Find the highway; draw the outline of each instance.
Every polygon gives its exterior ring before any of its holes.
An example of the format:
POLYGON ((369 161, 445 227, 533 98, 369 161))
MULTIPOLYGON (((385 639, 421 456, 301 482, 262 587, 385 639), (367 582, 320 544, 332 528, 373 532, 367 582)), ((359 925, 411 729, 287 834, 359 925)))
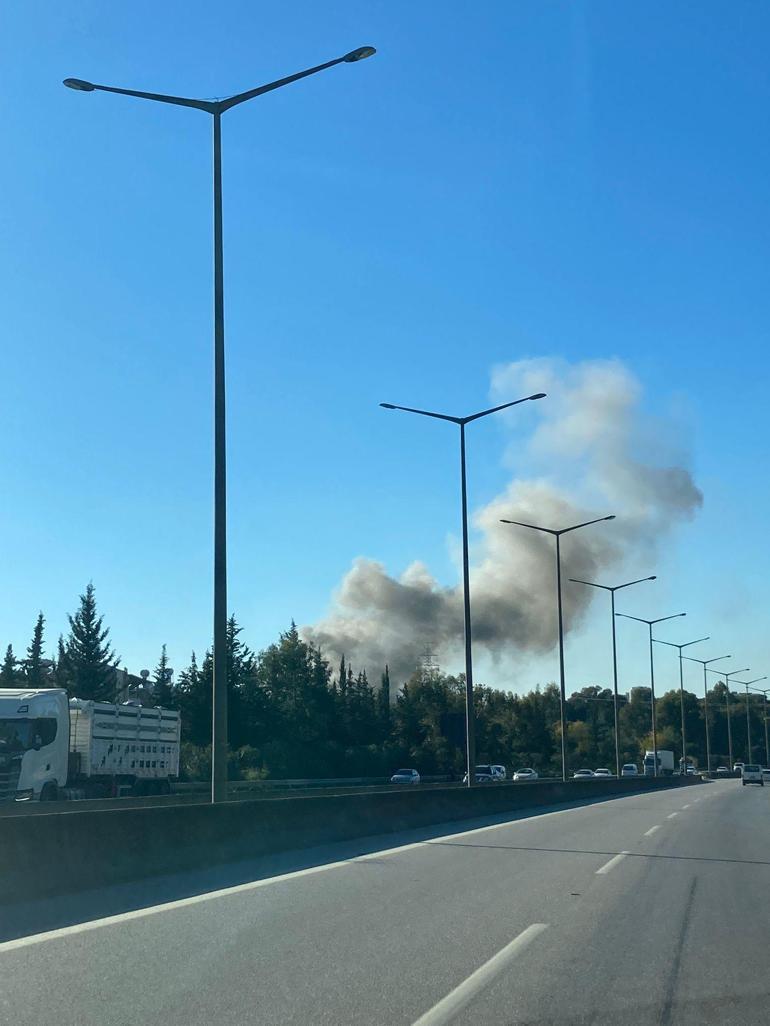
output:
POLYGON ((452 1023, 704 1026, 764 1026, 770 1019, 770 788, 744 787, 735 779, 545 810, 504 822, 464 824, 265 860, 246 866, 3 910, 0 950, 2 1020, 23 1026, 79 1024, 274 1024, 430 1026, 452 1023))

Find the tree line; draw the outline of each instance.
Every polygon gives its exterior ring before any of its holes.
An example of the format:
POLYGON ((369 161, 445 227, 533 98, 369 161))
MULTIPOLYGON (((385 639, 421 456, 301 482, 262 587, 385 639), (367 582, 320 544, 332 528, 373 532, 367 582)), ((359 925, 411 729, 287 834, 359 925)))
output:
MULTIPOLYGON (((419 669, 406 681, 391 682, 387 665, 375 681, 343 660, 333 668, 318 648, 302 640, 294 623, 272 644, 257 654, 243 642, 240 624, 231 616, 227 629, 229 773, 233 779, 387 776, 400 766, 414 766, 424 775, 460 776, 464 769, 465 675, 451 675, 419 669)), ((9 644, 0 671, 0 687, 64 687, 71 697, 113 701, 118 662, 90 583, 50 659, 43 657, 45 618, 40 612, 24 657, 17 659, 9 644)), ((479 685, 475 690, 477 761, 503 764, 510 769, 530 765, 543 774, 561 774, 559 689, 551 683, 522 694, 479 685)), ((163 646, 143 700, 180 711, 182 724, 182 771, 189 778, 204 778, 209 774, 213 662, 210 649, 199 660, 193 651, 189 664, 174 678, 163 646)), ((569 768, 615 767, 613 694, 610 688, 590 684, 568 697, 566 711, 569 768)), ((620 698, 619 731, 621 761, 640 763, 645 750, 652 747, 650 689, 641 685, 620 698)), ((681 707, 677 688, 656 698, 657 746, 681 756, 681 707)), ((718 681, 708 695, 712 765, 727 764, 728 750, 725 685, 718 681)), ((700 767, 706 767, 704 700, 686 690, 684 697, 688 756, 700 767)), ((733 755, 748 758, 745 695, 731 695, 733 755)), ((761 698, 748 700, 754 756, 764 761, 764 718, 761 698)))

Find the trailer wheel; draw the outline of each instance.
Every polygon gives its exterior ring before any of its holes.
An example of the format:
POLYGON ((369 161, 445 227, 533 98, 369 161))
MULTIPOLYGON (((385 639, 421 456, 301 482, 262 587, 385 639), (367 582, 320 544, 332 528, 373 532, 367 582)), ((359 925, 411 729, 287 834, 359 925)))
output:
POLYGON ((48 801, 57 801, 59 796, 58 793, 58 786, 54 783, 49 782, 44 785, 41 791, 40 800, 41 802, 48 801))

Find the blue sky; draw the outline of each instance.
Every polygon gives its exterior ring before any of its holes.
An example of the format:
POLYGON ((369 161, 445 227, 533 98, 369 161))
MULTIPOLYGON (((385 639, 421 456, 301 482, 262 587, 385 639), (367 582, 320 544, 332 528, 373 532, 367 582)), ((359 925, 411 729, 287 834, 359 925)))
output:
MULTIPOLYGON (((164 641, 177 668, 209 641, 211 596, 211 286, 210 123, 203 113, 61 88, 66 75, 128 87, 207 97, 232 94, 370 43, 380 51, 374 60, 337 68, 231 112, 224 123, 226 324, 228 372, 230 603, 255 648, 267 644, 290 622, 315 623, 354 557, 371 556, 397 575, 418 559, 445 585, 457 579, 452 555, 458 527, 456 450, 446 433, 378 410, 381 399, 459 412, 487 406, 492 367, 525 358, 618 359, 640 382, 648 415, 666 418, 705 498, 700 515, 665 538, 657 559, 655 591, 629 595, 626 610, 645 616, 688 610, 683 639, 712 634, 704 655, 731 651, 759 675, 767 670, 766 399, 770 248, 767 42, 770 10, 757 3, 614 2, 349 2, 76 4, 6 3, 0 42, 5 159, 0 165, 3 305, 0 544, 0 641, 26 646, 39 608, 47 616, 51 647, 90 578, 125 666, 153 666, 164 641)), ((474 431, 469 487, 474 508, 489 502, 511 480, 510 447, 533 426, 524 417, 518 435, 490 421, 474 431)), ((606 612, 600 602, 568 644, 569 687, 607 678, 606 612)), ((555 653, 487 669, 487 679, 518 689, 554 677, 555 653)), ((645 679, 645 648, 631 629, 623 634, 623 686, 645 679)))

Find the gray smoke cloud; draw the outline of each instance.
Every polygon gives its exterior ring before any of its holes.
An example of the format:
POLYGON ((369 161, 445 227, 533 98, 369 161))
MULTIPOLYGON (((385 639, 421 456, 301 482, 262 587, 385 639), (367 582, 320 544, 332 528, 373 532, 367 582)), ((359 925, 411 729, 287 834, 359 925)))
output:
MULTIPOLYGON (((615 522, 585 529, 562 539, 564 575, 599 581, 626 562, 640 570, 640 577, 652 571, 657 545, 677 524, 693 516, 703 502, 681 452, 672 451, 667 440, 677 436, 672 424, 653 420, 642 413, 640 384, 619 360, 570 363, 556 359, 530 359, 499 366, 492 371, 491 398, 496 404, 543 390, 549 397, 533 405, 539 420, 530 439, 505 455, 506 465, 526 466, 527 478, 514 477, 502 493, 472 515, 477 537, 472 546, 471 587, 474 647, 496 660, 516 652, 546 652, 556 645, 555 544, 551 536, 499 523, 503 517, 558 528, 615 512, 615 522)), ((328 616, 301 632, 334 662, 342 655, 374 676, 388 663, 394 685, 400 686, 413 672, 427 643, 445 665, 458 665, 463 639, 462 588, 442 586, 422 563, 416 562, 395 578, 379 562, 359 556, 342 579, 328 616)), ((568 585, 564 590, 565 630, 574 630, 594 596, 593 589, 568 585)), ((516 414, 500 414, 516 427, 516 414)))

